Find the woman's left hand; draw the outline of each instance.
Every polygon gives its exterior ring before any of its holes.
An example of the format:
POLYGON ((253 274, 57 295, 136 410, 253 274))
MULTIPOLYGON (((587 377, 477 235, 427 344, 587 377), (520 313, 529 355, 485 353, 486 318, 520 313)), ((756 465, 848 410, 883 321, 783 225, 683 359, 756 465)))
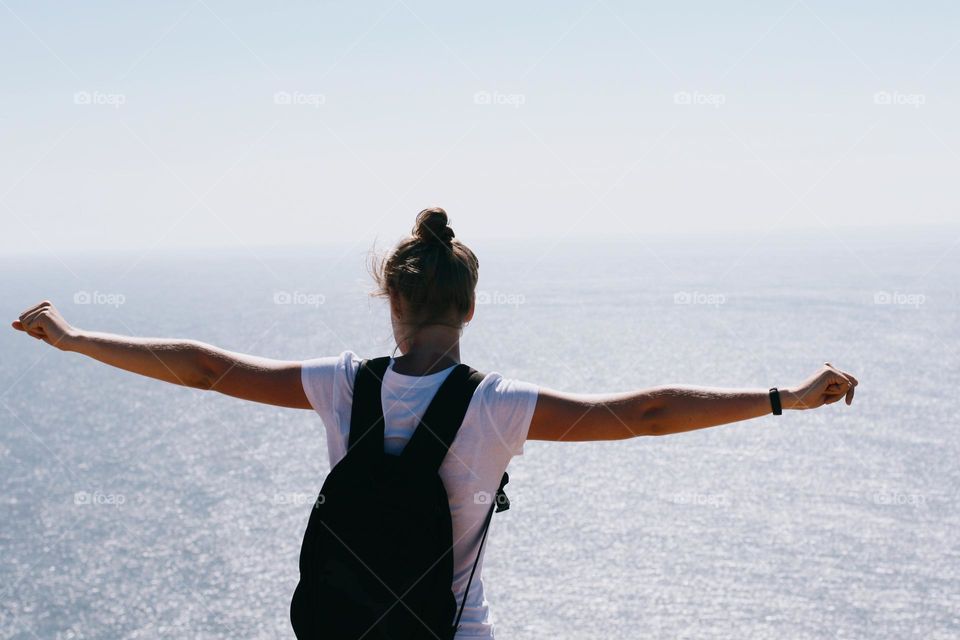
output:
POLYGON ((782 390, 780 394, 783 408, 796 410, 813 409, 825 405, 834 403, 845 397, 847 406, 852 403, 858 380, 851 374, 836 368, 827 361, 823 367, 798 386, 782 390))

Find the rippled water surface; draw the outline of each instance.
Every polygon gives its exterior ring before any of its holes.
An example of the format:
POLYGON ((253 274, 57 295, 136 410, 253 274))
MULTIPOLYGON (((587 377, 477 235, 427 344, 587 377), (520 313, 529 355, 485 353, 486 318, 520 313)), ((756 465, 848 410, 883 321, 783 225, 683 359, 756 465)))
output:
MULTIPOLYGON (((525 455, 510 464, 512 509, 494 518, 484 579, 500 638, 960 637, 960 437, 958 433, 960 262, 955 233, 854 235, 726 241, 638 241, 613 244, 475 245, 481 261, 480 306, 462 341, 465 362, 566 391, 614 391, 670 383, 760 387, 793 385, 826 359, 859 375, 856 403, 663 438, 587 444, 528 443, 525 455)), ((328 469, 322 425, 312 412, 276 409, 143 379, 49 347, 11 331, 0 332, 0 505, 0 636, 16 638, 291 637, 287 608, 297 577, 297 556, 312 497, 328 469)), ((369 298, 362 246, 310 250, 215 251, 177 256, 163 254, 3 258, 0 305, 11 321, 23 307, 47 296, 79 327, 129 334, 195 338, 240 351, 282 358, 304 358, 353 350, 372 357, 391 349, 385 307, 369 298)))

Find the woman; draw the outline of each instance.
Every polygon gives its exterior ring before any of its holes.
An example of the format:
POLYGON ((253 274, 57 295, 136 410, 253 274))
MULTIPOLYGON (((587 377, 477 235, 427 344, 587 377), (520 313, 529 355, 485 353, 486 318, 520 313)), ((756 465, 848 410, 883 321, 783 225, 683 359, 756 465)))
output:
MULTIPOLYGON (((468 592, 457 637, 493 638, 493 630, 483 592, 481 531, 491 495, 513 455, 522 454, 525 440, 564 441, 610 440, 678 433, 750 419, 774 412, 816 408, 845 398, 848 406, 853 400, 857 379, 827 363, 798 385, 779 389, 727 389, 687 386, 663 386, 622 393, 586 395, 558 392, 489 372, 469 398, 467 411, 439 471, 449 501, 453 538, 453 592, 458 602, 468 592), (476 557, 480 558, 475 579, 470 579, 476 557)), ((460 362, 459 339, 464 326, 474 317, 478 264, 475 254, 455 237, 443 208, 420 211, 413 231, 375 269, 379 293, 388 299, 399 357, 392 358, 381 382, 385 453, 401 453, 444 379, 460 362)), ((325 424, 331 469, 347 454, 354 382, 362 359, 348 350, 339 356, 301 361, 282 361, 231 352, 198 341, 124 337, 71 327, 51 303, 45 301, 23 312, 13 327, 62 350, 78 352, 115 367, 176 384, 283 407, 316 410, 325 424)))

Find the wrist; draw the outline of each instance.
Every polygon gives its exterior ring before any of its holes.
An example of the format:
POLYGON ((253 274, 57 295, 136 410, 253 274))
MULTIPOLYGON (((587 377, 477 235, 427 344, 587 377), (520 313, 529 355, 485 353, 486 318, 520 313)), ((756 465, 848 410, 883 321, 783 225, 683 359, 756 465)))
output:
POLYGON ((57 345, 62 351, 79 351, 85 339, 85 332, 81 329, 71 327, 65 332, 57 345))
POLYGON ((801 407, 802 404, 800 400, 798 390, 793 387, 788 387, 784 388, 778 388, 782 410, 795 410, 801 407))

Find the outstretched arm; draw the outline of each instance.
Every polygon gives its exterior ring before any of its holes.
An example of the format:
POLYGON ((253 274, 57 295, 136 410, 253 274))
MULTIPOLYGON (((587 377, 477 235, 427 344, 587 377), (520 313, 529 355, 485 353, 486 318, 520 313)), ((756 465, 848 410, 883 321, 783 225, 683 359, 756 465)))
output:
POLYGON ((117 368, 178 385, 205 390, 212 390, 235 397, 262 403, 293 408, 309 409, 310 405, 303 390, 300 377, 301 365, 299 361, 276 360, 232 352, 194 340, 143 338, 88 331, 72 327, 49 301, 44 301, 21 314, 13 327, 62 350, 80 353, 117 368))
MULTIPOLYGON (((635 392, 611 394, 571 394, 541 389, 527 438, 535 440, 568 441, 615 440, 644 435, 667 435, 741 421, 773 413, 767 389, 729 389, 681 385, 656 387, 635 392)), ((851 405, 858 380, 828 363, 798 386, 779 389, 783 410, 813 409, 846 398, 846 404, 851 405)))

